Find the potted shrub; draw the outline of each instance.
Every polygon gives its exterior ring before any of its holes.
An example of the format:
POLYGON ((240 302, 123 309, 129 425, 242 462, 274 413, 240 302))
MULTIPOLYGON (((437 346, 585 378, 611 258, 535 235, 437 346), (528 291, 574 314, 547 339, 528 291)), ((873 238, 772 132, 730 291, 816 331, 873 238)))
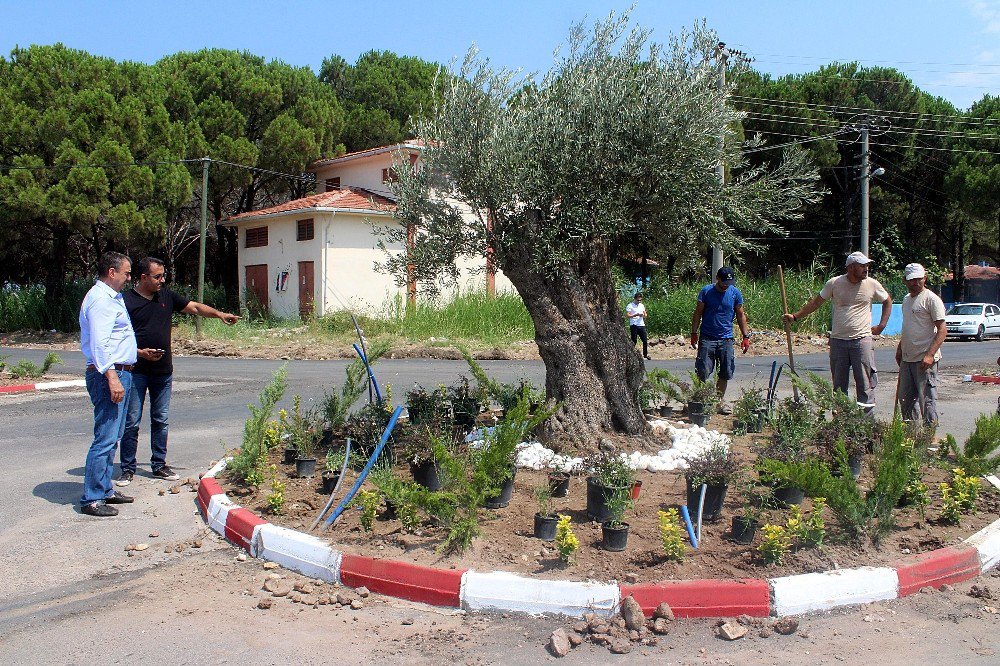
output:
POLYGON ((693 371, 691 377, 691 382, 684 396, 686 402, 689 419, 692 424, 704 427, 707 423, 710 415, 714 413, 718 404, 718 392, 715 384, 709 381, 701 381, 693 371))
POLYGON ((454 426, 464 433, 468 433, 475 425, 476 419, 482 409, 483 399, 480 391, 472 389, 468 379, 462 376, 459 385, 448 388, 448 396, 450 401, 454 426))
POLYGON ((321 475, 322 481, 322 491, 327 494, 331 494, 334 490, 340 478, 341 472, 344 462, 345 454, 343 450, 331 448, 328 452, 324 462, 324 468, 321 475))
POLYGON ((602 548, 609 551, 616 552, 622 551, 626 548, 629 529, 629 524, 623 521, 625 512, 633 505, 630 489, 626 488, 615 488, 606 501, 610 518, 602 523, 602 548))
POLYGON ((432 491, 438 491, 442 486, 441 474, 433 452, 433 441, 438 440, 444 441, 446 446, 451 444, 450 438, 446 438, 439 432, 442 428, 439 422, 436 429, 430 424, 424 424, 412 429, 403 452, 404 459, 408 462, 413 479, 418 484, 432 491))
POLYGON ((435 423, 450 418, 450 406, 448 400, 448 389, 442 385, 432 391, 428 391, 419 385, 415 385, 413 389, 407 392, 407 406, 409 422, 412 425, 435 423))
POLYGON ((743 479, 740 491, 743 502, 740 512, 732 517, 731 532, 731 537, 734 542, 744 545, 752 544, 756 530, 760 527, 760 521, 766 499, 761 495, 755 492, 755 485, 746 475, 741 475, 743 479))
POLYGON ((294 395, 293 400, 293 412, 287 420, 291 443, 297 448, 296 473, 300 478, 310 477, 315 474, 316 462, 314 451, 321 435, 321 427, 315 422, 311 415, 302 411, 300 395, 294 395))
POLYGON ((541 485, 535 488, 535 495, 538 502, 539 509, 534 516, 534 537, 546 541, 554 541, 556 534, 556 528, 558 521, 558 515, 553 512, 551 504, 552 494, 549 485, 541 485))
POLYGON ((740 398, 733 404, 733 414, 736 421, 742 423, 744 431, 748 433, 758 433, 762 431, 764 414, 766 414, 766 405, 763 390, 755 385, 742 390, 740 398))
POLYGON ((855 480, 860 476, 864 455, 874 450, 882 435, 880 424, 850 397, 842 392, 834 390, 830 382, 814 374, 809 374, 808 381, 794 379, 802 395, 815 409, 816 420, 813 441, 831 464, 836 475, 840 474, 839 464, 835 455, 838 440, 842 440, 847 456, 848 465, 855 480))
MULTIPOLYGON (((816 417, 807 404, 786 397, 769 421, 773 432, 767 443, 758 453, 758 462, 768 459, 794 463, 803 462, 807 459, 806 443, 813 440, 816 428, 816 417)), ((803 489, 785 485, 777 485, 765 473, 760 476, 762 482, 773 487, 772 494, 778 505, 785 507, 800 503, 804 497, 803 489)))
POLYGON ((714 521, 720 518, 729 483, 736 472, 736 464, 732 454, 727 445, 720 442, 700 454, 687 460, 687 469, 685 473, 687 496, 687 505, 692 517, 696 517, 701 499, 701 487, 706 486, 704 501, 702 508, 702 521, 714 521))
POLYGON ((489 479, 492 487, 491 492, 485 493, 483 505, 487 508, 496 509, 506 507, 511 500, 514 488, 514 479, 517 469, 515 465, 517 447, 534 429, 554 412, 555 407, 536 408, 533 413, 529 412, 530 389, 523 387, 518 401, 486 436, 479 447, 471 452, 474 474, 489 479))
POLYGON ((555 470, 548 474, 548 482, 552 498, 563 498, 567 496, 570 482, 570 475, 568 472, 555 470))
POLYGON ((635 482, 634 471, 628 466, 627 457, 618 454, 606 453, 598 456, 591 462, 591 474, 587 480, 587 512, 589 517, 596 522, 603 523, 611 517, 608 501, 615 491, 621 489, 630 495, 635 482))
POLYGON ((643 386, 654 396, 659 407, 659 416, 664 417, 672 415, 673 410, 670 405, 671 401, 683 401, 677 378, 667 370, 659 368, 655 368, 647 371, 643 386))

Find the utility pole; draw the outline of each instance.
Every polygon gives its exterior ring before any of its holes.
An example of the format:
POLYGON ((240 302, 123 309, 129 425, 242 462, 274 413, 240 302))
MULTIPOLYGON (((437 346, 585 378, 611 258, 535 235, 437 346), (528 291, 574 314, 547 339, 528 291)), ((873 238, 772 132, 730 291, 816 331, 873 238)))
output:
MULTIPOLYGON (((726 85, 726 69, 729 52, 727 51, 725 43, 720 41, 717 45, 716 54, 719 72, 717 86, 720 90, 724 90, 726 85)), ((724 262, 724 258, 722 248, 717 246, 713 246, 712 251, 712 260, 711 279, 714 279, 724 262)), ((721 186, 725 186, 724 145, 720 145, 719 158, 716 169, 716 173, 721 186)))
POLYGON ((887 131, 891 125, 887 118, 863 115, 851 120, 845 127, 859 132, 861 145, 861 163, 858 175, 853 180, 860 180, 860 251, 868 257, 870 248, 869 192, 870 188, 870 179, 885 174, 885 169, 880 167, 872 170, 870 160, 869 139, 871 135, 879 135, 887 131))
MULTIPOLYGON (((207 206, 208 200, 209 166, 211 161, 209 157, 202 157, 202 167, 201 215, 201 227, 199 247, 199 271, 197 297, 198 302, 204 303, 204 294, 206 263, 207 206)), ((202 332, 202 317, 195 316, 196 336, 201 340, 202 332)))
POLYGON ((867 122, 861 127, 861 159, 860 194, 861 198, 860 207, 861 212, 860 231, 860 250, 865 256, 869 256, 869 182, 870 178, 869 149, 869 129, 867 122))

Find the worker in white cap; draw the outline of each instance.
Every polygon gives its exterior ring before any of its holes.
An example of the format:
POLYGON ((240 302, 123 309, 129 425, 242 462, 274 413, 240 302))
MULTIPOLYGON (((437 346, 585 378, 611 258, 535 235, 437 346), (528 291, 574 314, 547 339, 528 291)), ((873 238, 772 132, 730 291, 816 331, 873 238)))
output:
POLYGON ((830 336, 830 365, 834 388, 847 394, 851 374, 855 379, 857 402, 867 405, 869 413, 875 404, 874 391, 877 384, 877 370, 874 363, 874 350, 873 335, 880 335, 887 325, 891 314, 892 300, 887 290, 875 279, 868 276, 870 260, 863 252, 853 252, 847 256, 845 273, 827 281, 821 291, 796 312, 784 315, 785 321, 794 322, 814 312, 828 300, 832 302, 832 328, 830 336), (881 318, 879 325, 871 326, 871 304, 875 300, 882 304, 881 318))
POLYGON ((941 356, 940 349, 947 335, 947 328, 945 324, 945 308, 941 298, 926 287, 926 271, 920 263, 911 263, 905 266, 904 275, 908 291, 902 302, 903 323, 900 340, 897 346, 895 357, 900 370, 898 393, 903 418, 909 421, 916 421, 921 418, 924 425, 935 426, 938 420, 937 403, 938 366, 941 356))

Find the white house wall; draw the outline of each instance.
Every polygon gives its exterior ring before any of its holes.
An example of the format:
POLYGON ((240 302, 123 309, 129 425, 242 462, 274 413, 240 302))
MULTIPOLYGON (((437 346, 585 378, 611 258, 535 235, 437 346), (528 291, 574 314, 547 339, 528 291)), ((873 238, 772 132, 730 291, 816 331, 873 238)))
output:
MULTIPOLYGON (((325 239, 327 264, 325 279, 317 272, 317 284, 323 284, 327 313, 349 307, 362 310, 367 314, 378 314, 385 304, 398 296, 405 299, 405 286, 398 286, 393 276, 375 271, 375 264, 386 261, 385 252, 377 246, 377 239, 364 215, 339 212, 332 216, 332 223, 328 226, 317 227, 317 235, 328 233, 325 239)), ((404 249, 402 244, 389 244, 389 251, 399 253, 404 249)))

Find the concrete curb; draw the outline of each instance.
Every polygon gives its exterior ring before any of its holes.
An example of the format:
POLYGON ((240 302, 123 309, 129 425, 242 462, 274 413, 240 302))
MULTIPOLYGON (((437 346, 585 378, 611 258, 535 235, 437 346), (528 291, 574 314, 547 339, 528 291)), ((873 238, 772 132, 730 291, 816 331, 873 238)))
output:
POLYGON ((589 611, 605 617, 615 612, 622 598, 632 595, 648 616, 661 601, 669 604, 677 617, 732 617, 744 614, 757 617, 793 615, 904 597, 923 588, 972 579, 1000 563, 1000 518, 967 539, 963 546, 948 547, 906 558, 889 567, 862 567, 765 579, 668 581, 630 585, 589 581, 547 580, 504 572, 480 572, 458 569, 435 569, 410 563, 342 553, 315 536, 271 524, 230 500, 213 477, 225 469, 225 459, 214 465, 202 478, 195 502, 210 528, 255 557, 274 562, 308 576, 353 587, 363 586, 380 594, 438 606, 479 610, 555 614, 578 617, 589 611))
POLYGON ((73 388, 86 386, 85 380, 71 380, 47 382, 38 383, 4 387, 0 387, 0 393, 16 393, 32 391, 39 391, 63 388, 73 388))

